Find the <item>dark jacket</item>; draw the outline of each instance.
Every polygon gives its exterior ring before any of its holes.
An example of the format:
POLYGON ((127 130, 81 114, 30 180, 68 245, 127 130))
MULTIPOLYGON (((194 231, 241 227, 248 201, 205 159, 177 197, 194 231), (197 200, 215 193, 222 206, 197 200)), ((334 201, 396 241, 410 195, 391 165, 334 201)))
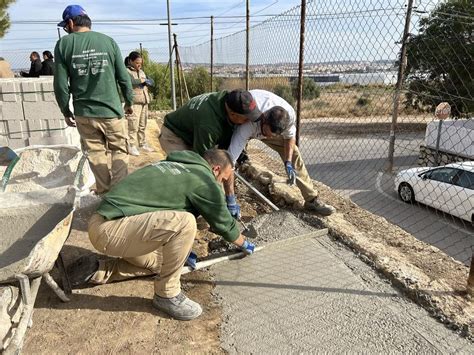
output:
POLYGON ((42 62, 42 66, 41 70, 40 75, 54 75, 54 62, 52 59, 48 58, 42 62))
POLYGON ((31 62, 30 71, 27 73, 23 71, 21 72, 21 76, 26 77, 39 77, 40 73, 41 73, 42 65, 41 61, 39 58, 31 62))

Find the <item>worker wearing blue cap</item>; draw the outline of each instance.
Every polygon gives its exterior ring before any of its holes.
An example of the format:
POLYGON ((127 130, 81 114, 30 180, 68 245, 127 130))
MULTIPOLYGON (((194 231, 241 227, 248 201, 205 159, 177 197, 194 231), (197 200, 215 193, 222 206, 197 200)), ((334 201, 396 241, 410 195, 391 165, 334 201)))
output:
POLYGON ((126 113, 132 113, 133 91, 130 77, 127 72, 118 46, 113 39, 103 34, 91 30, 91 20, 84 9, 79 5, 68 5, 62 15, 62 21, 57 24, 69 34, 61 38, 55 46, 56 70, 54 81, 54 88, 56 99, 68 126, 77 127, 88 155, 88 159, 96 180, 97 194, 108 192, 109 188, 128 174, 128 157, 126 120, 122 119, 124 114, 119 92, 119 86, 125 101, 125 109, 126 113), (72 95, 74 113, 70 110, 69 101, 72 95), (109 161, 108 149, 111 153, 111 165, 109 161))

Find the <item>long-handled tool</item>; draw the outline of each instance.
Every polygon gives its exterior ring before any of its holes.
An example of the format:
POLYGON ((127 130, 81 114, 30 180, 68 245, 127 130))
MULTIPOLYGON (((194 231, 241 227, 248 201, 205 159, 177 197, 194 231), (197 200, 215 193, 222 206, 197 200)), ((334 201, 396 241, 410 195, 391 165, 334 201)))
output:
POLYGON ((278 211, 281 210, 266 197, 252 185, 246 180, 236 171, 234 171, 235 176, 258 196, 261 200, 267 204, 275 211, 278 211))
POLYGON ((2 178, 0 187, 0 191, 4 192, 7 184, 10 178, 11 173, 14 167, 19 160, 19 156, 9 147, 4 146, 0 148, 0 166, 5 166, 7 167, 4 173, 2 178))

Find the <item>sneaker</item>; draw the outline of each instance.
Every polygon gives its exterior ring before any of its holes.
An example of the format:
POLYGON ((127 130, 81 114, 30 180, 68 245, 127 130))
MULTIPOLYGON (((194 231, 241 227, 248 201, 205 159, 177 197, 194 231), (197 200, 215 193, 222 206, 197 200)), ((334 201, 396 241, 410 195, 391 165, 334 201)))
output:
POLYGON ((136 147, 131 145, 130 147, 129 145, 129 154, 133 156, 139 156, 140 154, 137 148, 136 147))
POLYGON ((140 149, 147 152, 155 152, 155 150, 147 144, 143 144, 145 145, 140 146, 140 149))
POLYGON ((153 300, 153 306, 157 309, 167 314, 173 318, 179 320, 191 320, 197 318, 202 312, 201 306, 184 295, 181 291, 178 295, 172 298, 163 298, 155 294, 153 300))
POLYGON ((326 204, 322 202, 317 198, 316 198, 311 201, 306 201, 304 205, 304 208, 315 212, 323 216, 328 216, 334 213, 336 210, 333 206, 326 204))
POLYGON ((98 271, 99 267, 99 262, 95 254, 81 256, 72 263, 72 264, 67 267, 66 273, 72 287, 75 287, 87 284, 94 274, 98 271))

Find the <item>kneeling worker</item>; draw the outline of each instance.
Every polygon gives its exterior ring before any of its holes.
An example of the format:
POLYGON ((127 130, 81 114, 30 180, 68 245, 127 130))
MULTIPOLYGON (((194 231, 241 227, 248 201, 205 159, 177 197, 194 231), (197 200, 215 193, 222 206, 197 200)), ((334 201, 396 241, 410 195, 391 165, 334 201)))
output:
POLYGON ((241 248, 244 253, 251 254, 255 247, 240 234, 237 222, 229 213, 220 184, 232 175, 233 167, 229 154, 225 150, 210 149, 201 156, 191 151, 182 151, 170 153, 166 159, 137 170, 122 180, 103 196, 103 200, 95 214, 91 218, 88 229, 90 241, 97 250, 109 256, 118 257, 99 262, 88 257, 82 257, 71 266, 69 274, 72 283, 76 285, 82 283, 103 284, 109 282, 128 279, 133 277, 159 274, 154 285, 153 306, 174 318, 181 320, 190 320, 199 316, 202 312, 200 305, 186 297, 181 291, 180 278, 182 268, 191 250, 197 229, 195 217, 202 214, 214 232, 241 248))

